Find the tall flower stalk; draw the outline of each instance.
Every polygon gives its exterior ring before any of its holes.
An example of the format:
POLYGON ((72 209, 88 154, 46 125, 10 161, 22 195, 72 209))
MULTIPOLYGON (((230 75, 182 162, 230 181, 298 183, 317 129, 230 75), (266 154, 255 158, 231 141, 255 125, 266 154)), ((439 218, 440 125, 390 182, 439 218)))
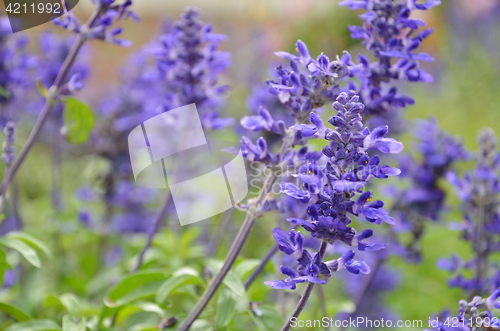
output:
POLYGON ((291 223, 301 226, 314 237, 322 241, 319 251, 313 254, 303 248, 304 236, 292 230, 289 234, 279 228, 273 229, 273 234, 280 247, 281 251, 288 255, 292 255, 297 261, 297 270, 285 265, 281 267, 281 272, 288 277, 284 280, 265 282, 276 289, 295 289, 297 283, 308 282, 305 291, 296 308, 281 330, 289 330, 294 319, 298 317, 309 297, 315 284, 326 284, 333 273, 344 269, 355 274, 371 272, 367 263, 354 260, 355 251, 347 251, 340 258, 324 262, 324 255, 327 245, 337 241, 342 242, 361 251, 374 251, 386 248, 385 243, 369 244, 364 241, 373 235, 373 230, 365 230, 358 234, 354 228, 350 226, 352 216, 358 216, 373 224, 389 223, 394 225, 394 220, 383 207, 384 203, 380 200, 373 201, 373 192, 361 190, 373 178, 386 178, 399 175, 400 171, 387 165, 381 165, 379 156, 370 156, 367 151, 372 149, 387 153, 400 153, 403 149, 403 145, 394 139, 385 137, 388 132, 388 127, 379 127, 371 131, 363 126, 361 114, 364 110, 364 105, 358 102, 359 98, 353 90, 348 93, 341 92, 332 108, 338 112, 327 121, 335 128, 326 128, 318 114, 311 113, 310 118, 311 124, 301 124, 293 127, 305 138, 316 137, 329 141, 329 145, 323 148, 323 154, 326 160, 325 166, 313 161, 306 164, 295 175, 302 183, 302 188, 287 182, 281 183, 282 192, 298 200, 308 203, 307 219, 293 218, 286 219, 291 223))
POLYGON ((497 250, 500 240, 500 214, 498 208, 500 204, 500 187, 498 174, 500 167, 500 156, 498 149, 497 139, 492 129, 483 129, 478 136, 479 151, 475 155, 476 167, 471 173, 465 174, 462 179, 455 173, 449 172, 448 178, 455 188, 455 192, 463 203, 464 222, 457 227, 461 230, 462 238, 470 243, 474 252, 474 257, 468 261, 454 254, 449 260, 441 259, 437 266, 455 273, 454 277, 449 280, 449 285, 453 287, 461 287, 471 298, 477 295, 483 295, 489 293, 495 289, 499 281, 500 271, 492 259, 493 255, 497 250), (463 275, 467 271, 472 271, 473 277, 467 278, 463 275))
MULTIPOLYGON (((287 127, 283 120, 275 120, 271 114, 273 110, 267 110, 261 106, 258 115, 244 117, 241 121, 242 126, 248 130, 273 132, 281 137, 281 145, 277 147, 277 152, 268 149, 268 144, 264 138, 259 138, 255 145, 249 137, 242 137, 240 148, 243 156, 252 162, 257 163, 268 170, 265 176, 261 190, 256 197, 249 200, 246 205, 242 206, 246 211, 246 217, 232 244, 221 268, 212 280, 193 309, 179 327, 179 331, 186 331, 202 312, 215 293, 237 258, 256 220, 261 217, 263 213, 277 207, 275 199, 270 193, 279 176, 289 168, 299 167, 309 160, 317 160, 320 155, 314 152, 308 152, 306 145, 297 152, 293 147, 299 145, 303 145, 307 142, 294 127, 287 127)), ((276 55, 290 61, 290 68, 280 66, 276 68, 278 76, 277 80, 267 82, 269 92, 277 96, 282 104, 289 108, 291 116, 296 125, 309 123, 310 114, 328 102, 332 102, 340 91, 339 81, 349 73, 345 61, 341 60, 330 61, 328 57, 322 54, 315 60, 310 55, 306 45, 301 41, 297 41, 298 56, 285 52, 277 52, 276 55)), ((348 55, 342 58, 347 59, 348 55)))
MULTIPOLYGON (((366 12, 358 16, 363 20, 362 26, 349 26, 352 38, 360 39, 374 60, 370 60, 364 53, 357 57, 358 64, 351 71, 351 76, 360 83, 350 82, 349 86, 359 92, 360 100, 367 106, 364 115, 369 119, 368 126, 389 125, 394 132, 402 132, 407 124, 401 120, 401 109, 414 103, 413 98, 398 91, 398 81, 421 82, 430 83, 434 77, 421 67, 421 62, 433 62, 431 55, 418 51, 425 39, 433 33, 433 29, 420 19, 413 17, 415 11, 428 9, 440 5, 441 1, 431 0, 420 4, 415 0, 404 1, 382 0, 345 0, 339 4, 353 10, 361 9, 366 12)), ((371 275, 360 282, 360 287, 352 290, 356 306, 355 311, 345 316, 368 316, 368 312, 364 312, 361 306, 370 308, 370 303, 365 302, 367 298, 373 298, 378 304, 380 293, 394 287, 395 279, 382 276, 385 271, 385 262, 389 254, 400 254, 414 262, 420 260, 420 242, 425 230, 425 222, 430 219, 437 222, 439 213, 442 209, 446 191, 441 189, 438 183, 455 161, 462 159, 464 155, 460 145, 440 129, 436 122, 432 120, 426 123, 420 123, 418 131, 427 133, 418 137, 422 140, 418 147, 423 157, 421 162, 406 155, 399 156, 403 177, 411 179, 411 186, 403 190, 394 190, 395 205, 391 211, 397 220, 397 224, 391 228, 390 240, 395 248, 388 252, 378 252, 369 256, 373 258, 374 267, 371 275), (403 243, 398 235, 402 232, 411 232, 412 238, 408 243, 403 243), (382 280, 387 284, 383 286, 373 280, 382 280)))

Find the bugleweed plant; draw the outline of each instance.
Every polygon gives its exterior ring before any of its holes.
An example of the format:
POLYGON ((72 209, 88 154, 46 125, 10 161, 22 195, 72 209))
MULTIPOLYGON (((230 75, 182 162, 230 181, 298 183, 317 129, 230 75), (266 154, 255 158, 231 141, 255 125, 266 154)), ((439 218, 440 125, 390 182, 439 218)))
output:
MULTIPOLYGON (((97 97, 88 97, 89 79, 95 74, 93 40, 128 48, 132 43, 122 37, 121 20, 130 19, 142 24, 132 9, 132 0, 92 0, 93 11, 85 24, 71 11, 53 20, 54 31, 31 35, 24 32, 12 34, 8 18, 0 17, 0 126, 3 132, 2 157, 4 175, 0 187, 0 329, 8 331, 73 330, 235 330, 348 329, 357 319, 356 328, 373 329, 366 319, 396 321, 403 310, 391 303, 387 296, 406 296, 399 288, 408 272, 429 263, 425 239, 437 226, 444 232, 448 214, 462 212, 464 221, 454 225, 472 254, 457 249, 449 259, 440 259, 436 267, 455 273, 446 285, 435 281, 429 286, 445 293, 447 287, 460 288, 459 312, 443 311, 437 316, 420 316, 422 330, 498 330, 500 324, 493 314, 500 306, 500 272, 497 258, 499 246, 499 157, 495 132, 486 128, 479 134, 479 150, 473 158, 458 138, 441 129, 436 118, 409 120, 403 110, 415 103, 414 82, 431 83, 435 80, 425 64, 435 59, 421 49, 434 30, 421 19, 431 18, 428 10, 441 4, 440 0, 346 0, 339 2, 341 13, 360 10, 361 25, 342 26, 362 51, 356 56, 345 50, 338 54, 313 54, 309 50, 327 47, 298 40, 293 52, 277 51, 273 64, 279 63, 266 82, 252 87, 248 97, 240 92, 251 83, 231 80, 232 60, 226 35, 216 33, 203 12, 188 6, 176 20, 170 17, 130 55, 117 76, 119 82, 97 97), (151 160, 154 154, 143 123, 159 115, 177 127, 181 123, 168 112, 194 103, 206 136, 237 137, 239 148, 221 150, 242 156, 247 166, 250 193, 230 210, 194 225, 179 226, 173 191, 146 189, 135 183, 128 143, 130 131, 142 127, 151 160), (246 98, 246 116, 235 106, 233 98, 246 98), (459 176, 463 170, 472 158, 476 169, 459 176), (451 203, 453 193, 459 198, 461 206, 451 203), (403 135, 411 130, 413 137, 403 135)), ((447 296, 438 292, 428 299, 435 306, 436 297, 447 296)), ((438 233, 447 242, 454 232, 438 233)), ((407 297, 405 306, 412 306, 412 297, 407 297)), ((453 307, 453 300, 439 309, 453 307)), ((196 208, 190 199, 182 203, 196 208)))

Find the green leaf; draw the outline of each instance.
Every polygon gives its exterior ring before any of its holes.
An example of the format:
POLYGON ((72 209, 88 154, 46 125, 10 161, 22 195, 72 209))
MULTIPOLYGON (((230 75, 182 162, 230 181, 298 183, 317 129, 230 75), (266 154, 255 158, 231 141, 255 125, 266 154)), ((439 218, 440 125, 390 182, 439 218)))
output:
POLYGON ((48 98, 48 96, 49 94, 47 89, 43 85, 40 78, 39 80, 38 78, 37 83, 37 88, 39 92, 43 97, 48 98))
POLYGON ((17 308, 11 305, 3 303, 0 303, 0 311, 1 311, 17 320, 21 322, 31 320, 31 319, 28 315, 17 308))
POLYGON ((220 292, 217 304, 217 307, 215 320, 217 328, 225 328, 231 321, 235 313, 237 301, 235 300, 231 291, 224 289, 223 288, 220 292))
POLYGON ((10 92, 4 88, 5 87, 0 86, 0 95, 4 97, 5 98, 9 98, 10 94, 10 92))
POLYGON ((89 106, 75 98, 68 97, 63 99, 65 105, 64 116, 65 130, 64 134, 67 141, 73 144, 82 144, 86 142, 90 132, 94 126, 94 116, 92 111, 89 106))
POLYGON ((240 297, 244 296, 246 291, 243 283, 242 282, 236 275, 233 271, 229 271, 223 281, 223 283, 237 295, 240 297))
POLYGON ((7 268, 11 269, 11 267, 7 261, 6 256, 6 254, 3 249, 0 248, 0 285, 3 281, 3 277, 7 268))
POLYGON ((239 278, 242 279, 246 278, 252 270, 256 268, 261 262, 260 260, 254 259, 249 259, 243 261, 239 263, 234 267, 234 271, 239 278))
MULTIPOLYGON (((60 295, 58 299, 60 300, 60 302, 70 314, 75 315, 76 315, 78 307, 80 306, 79 300, 77 296, 75 294, 71 293, 67 293, 60 295)), ((63 328, 64 330, 64 326, 63 324, 63 328)))
POLYGON ((127 276, 117 283, 110 291, 104 300, 105 305, 112 308, 119 307, 136 300, 142 299, 154 296, 169 274, 164 272, 154 271, 142 271, 135 274, 127 276))
POLYGON ((13 249, 17 251, 29 262, 35 267, 40 268, 41 264, 40 260, 35 250, 23 241, 22 240, 8 237, 2 237, 0 240, 0 245, 13 249))
POLYGON ((163 283, 159 289, 156 295, 156 302, 160 303, 164 303, 167 297, 171 292, 180 287, 186 285, 191 284, 200 283, 199 277, 191 274, 182 274, 177 276, 173 276, 163 283))
POLYGON ((282 328, 285 322, 280 314, 273 308, 269 306, 261 306, 259 308, 263 316, 259 317, 261 319, 268 330, 278 330, 282 328))
POLYGON ((156 313, 158 316, 163 317, 167 316, 167 312, 161 308, 158 304, 150 302, 144 301, 141 301, 133 303, 133 306, 136 307, 142 311, 156 313))
POLYGON ((84 318, 80 319, 77 324, 69 315, 65 315, 63 318, 62 331, 86 331, 86 323, 84 318))
POLYGON ((54 322, 50 320, 32 320, 30 321, 26 321, 14 324, 5 329, 4 331, 60 331, 61 329, 59 325, 54 322))
POLYGON ((178 269, 173 273, 173 276, 177 276, 186 274, 188 275, 192 275, 198 277, 199 275, 198 271, 190 267, 182 267, 178 269))
POLYGON ((19 239, 25 242, 29 245, 36 249, 37 249, 42 252, 50 259, 51 255, 50 251, 45 243, 31 235, 23 232, 11 232, 7 234, 7 237, 11 237, 17 239, 19 239))

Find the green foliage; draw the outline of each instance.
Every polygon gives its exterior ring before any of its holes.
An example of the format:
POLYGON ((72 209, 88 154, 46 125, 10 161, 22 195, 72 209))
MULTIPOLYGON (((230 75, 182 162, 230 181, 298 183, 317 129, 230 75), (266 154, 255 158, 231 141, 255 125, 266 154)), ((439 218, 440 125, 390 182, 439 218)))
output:
POLYGON ((156 294, 156 302, 160 303, 164 303, 170 293, 179 288, 186 285, 193 284, 200 284, 200 278, 197 272, 190 268, 183 268, 179 270, 161 285, 156 294))
POLYGON ((42 83, 41 79, 38 79, 36 84, 38 92, 43 96, 43 97, 48 98, 49 94, 48 91, 42 83))
POLYGON ((0 245, 14 250, 18 252, 31 264, 36 268, 40 268, 41 262, 36 250, 22 240, 14 238, 10 236, 6 236, 1 238, 0 239, 0 245))
POLYGON ((235 272, 231 271, 230 271, 224 279, 223 283, 236 295, 239 297, 243 297, 245 294, 245 288, 241 280, 236 274, 235 272))
POLYGON ((4 88, 5 87, 0 86, 0 95, 4 97, 5 98, 9 98, 10 94, 9 91, 4 88))
POLYGON ((236 310, 236 305, 237 301, 236 296, 233 292, 225 289, 222 289, 219 294, 219 298, 218 298, 216 310, 215 323, 217 328, 225 328, 231 321, 233 317, 236 310))
POLYGON ((28 315, 17 308, 11 305, 3 303, 0 302, 0 311, 13 318, 20 322, 25 321, 31 320, 31 319, 28 315))
POLYGON ((94 126, 94 116, 92 111, 88 105, 72 97, 65 97, 63 100, 65 106, 64 115, 64 121, 65 125, 63 128, 63 134, 68 142, 75 144, 82 144, 86 142, 90 133, 94 126))
POLYGON ((12 268, 7 261, 7 257, 5 253, 1 248, 0 250, 0 280, 3 280, 3 277, 5 272, 7 268, 11 269, 12 268))
POLYGON ((114 308, 120 307, 132 302, 138 300, 154 296, 168 275, 166 272, 158 271, 141 271, 133 275, 127 276, 120 281, 113 287, 103 301, 107 307, 114 308))

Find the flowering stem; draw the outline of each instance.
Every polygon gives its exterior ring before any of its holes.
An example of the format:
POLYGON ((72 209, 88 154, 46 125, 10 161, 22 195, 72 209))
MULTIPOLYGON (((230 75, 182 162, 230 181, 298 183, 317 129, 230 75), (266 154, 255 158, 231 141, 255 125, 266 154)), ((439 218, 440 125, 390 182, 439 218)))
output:
MULTIPOLYGON (((309 281, 305 290, 294 311, 282 328, 281 331, 286 331, 290 330, 292 321, 297 319, 300 314, 304 308, 311 294, 314 287, 315 283, 309 281)), ((324 240, 321 244, 318 254, 320 254, 321 260, 322 260, 325 254, 328 243, 324 240)))
POLYGON ((34 144, 37 138, 53 108, 57 100, 60 88, 62 87, 64 79, 72 66, 78 54, 86 40, 87 40, 89 31, 101 13, 106 7, 98 5, 97 6, 85 26, 83 26, 77 38, 56 77, 53 86, 49 89, 47 98, 38 118, 26 142, 10 168, 7 172, 2 183, 1 188, 2 192, 6 191, 9 183, 16 173, 34 144))
POLYGON ((141 250, 136 264, 130 273, 135 273, 139 269, 142 264, 145 254, 151 245, 153 237, 158 230, 161 221, 163 217, 166 213, 171 201, 171 193, 167 192, 156 214, 155 215, 145 244, 141 250))
MULTIPOLYGON (((259 216, 262 205, 265 199, 270 192, 277 177, 276 173, 272 172, 266 179, 262 188, 257 198, 250 203, 245 219, 233 242, 221 268, 206 289, 195 306, 176 331, 187 331, 193 323, 202 312, 213 296, 234 263, 248 237, 257 217, 259 216)), ((291 150, 294 137, 294 131, 289 129, 283 141, 279 154, 281 160, 291 150)))

